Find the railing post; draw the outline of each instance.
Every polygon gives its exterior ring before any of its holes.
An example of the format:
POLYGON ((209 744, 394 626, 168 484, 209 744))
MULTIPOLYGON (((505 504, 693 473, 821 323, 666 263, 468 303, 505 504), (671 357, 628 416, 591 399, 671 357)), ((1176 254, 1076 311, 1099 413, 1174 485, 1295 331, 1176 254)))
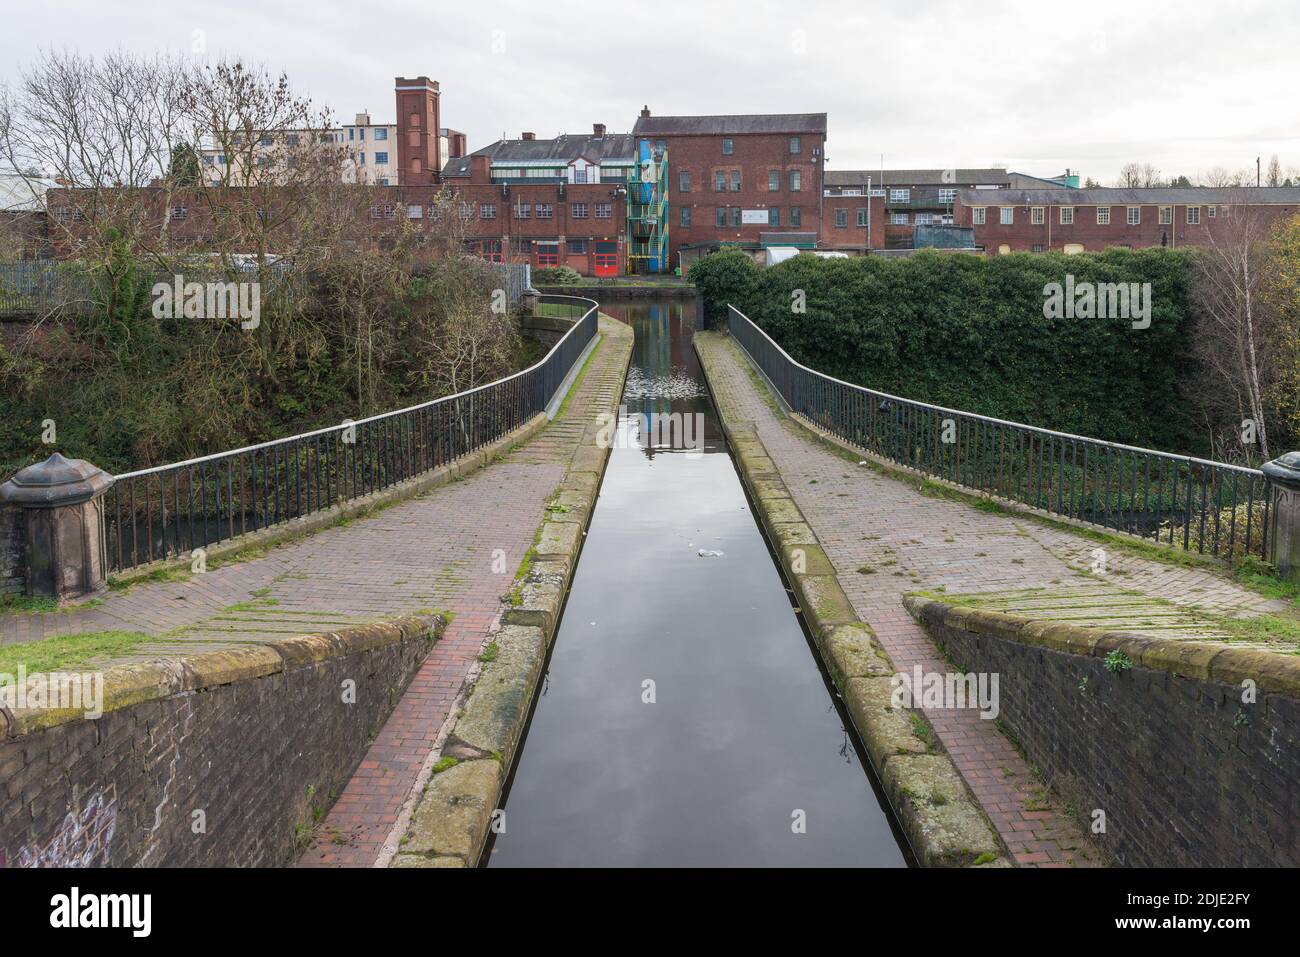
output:
POLYGON ((56 453, 44 462, 26 467, 0 487, 0 504, 21 509, 25 536, 26 592, 33 597, 76 597, 99 590, 105 585, 107 562, 103 495, 113 483, 113 477, 85 460, 70 460, 56 453))
POLYGON ((1271 504, 1270 527, 1267 531, 1268 560, 1276 567, 1283 578, 1300 582, 1300 452, 1289 452, 1263 465, 1262 470, 1268 481, 1271 504))

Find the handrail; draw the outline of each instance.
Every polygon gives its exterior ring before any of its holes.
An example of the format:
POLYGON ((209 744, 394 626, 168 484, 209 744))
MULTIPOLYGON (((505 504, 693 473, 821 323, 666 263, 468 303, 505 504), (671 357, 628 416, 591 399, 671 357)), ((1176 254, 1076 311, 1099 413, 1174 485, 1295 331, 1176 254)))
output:
POLYGON ((855 446, 947 481, 1112 530, 1165 540, 1180 547, 1230 557, 1240 554, 1267 555, 1271 500, 1262 470, 1103 440, 964 411, 899 396, 840 380, 801 364, 736 307, 728 305, 728 330, 793 410, 855 446))
POLYGON ((380 491, 456 461, 503 437, 543 412, 597 332, 598 303, 582 296, 546 295, 539 302, 571 307, 576 321, 538 363, 493 382, 411 406, 252 445, 120 474, 104 497, 109 568, 116 571, 193 551, 380 491))

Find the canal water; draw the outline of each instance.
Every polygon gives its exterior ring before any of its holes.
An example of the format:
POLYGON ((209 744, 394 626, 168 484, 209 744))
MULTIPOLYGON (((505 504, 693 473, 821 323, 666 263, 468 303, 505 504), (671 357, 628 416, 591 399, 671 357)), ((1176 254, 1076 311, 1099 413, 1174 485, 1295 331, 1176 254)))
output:
POLYGON ((601 307, 635 330, 634 354, 623 401, 626 406, 536 706, 504 803, 504 832, 495 835, 484 858, 490 866, 901 866, 908 863, 878 790, 812 650, 749 505, 713 412, 691 342, 696 320, 693 301, 667 300, 601 307))

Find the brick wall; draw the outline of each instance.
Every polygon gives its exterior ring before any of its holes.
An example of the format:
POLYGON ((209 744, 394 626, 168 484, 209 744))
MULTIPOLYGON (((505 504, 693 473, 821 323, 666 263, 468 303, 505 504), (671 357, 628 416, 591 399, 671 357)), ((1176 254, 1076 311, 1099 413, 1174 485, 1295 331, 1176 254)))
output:
POLYGON ((284 866, 294 861, 311 826, 334 801, 419 666, 443 623, 435 619, 404 619, 329 635, 288 639, 242 649, 111 669, 105 673, 105 714, 97 720, 42 711, 0 711, 0 866, 284 866), (355 681, 355 704, 344 703, 344 682, 355 681), (205 830, 194 832, 201 811, 205 830))
POLYGON ((961 670, 999 674, 1000 719, 1032 763, 1089 824, 1095 808, 1105 812, 1106 832, 1096 840, 1126 866, 1300 866, 1300 664, 1289 656, 1199 643, 1109 636, 1070 626, 1055 626, 1055 638, 1008 616, 954 609, 935 601, 912 607, 951 661, 961 670), (1119 644, 1136 664, 1130 670, 1114 674, 1105 667, 1103 656, 1119 644), (1248 676, 1258 683, 1257 702, 1243 705, 1241 681, 1248 676), (1085 653, 1049 646, 1074 641, 1085 653))
POLYGON ((677 251, 684 244, 716 241, 757 243, 761 233, 800 231, 825 236, 821 216, 821 168, 820 156, 825 144, 825 137, 806 133, 800 135, 800 154, 790 154, 790 134, 709 135, 687 136, 647 136, 652 140, 663 140, 667 144, 669 164, 669 195, 670 263, 676 265, 677 251), (756 224, 733 226, 729 211, 726 227, 716 225, 716 211, 718 207, 748 209, 780 209, 780 225, 756 224), (727 173, 727 191, 715 191, 715 173, 727 173), (793 169, 801 172, 800 190, 791 191, 789 175, 793 169), (730 172, 740 171, 740 191, 730 191, 730 172), (691 208, 691 226, 681 226, 681 207, 691 208), (681 173, 690 173, 690 192, 681 192, 681 173), (792 225, 790 209, 796 206, 800 208, 800 225, 792 225), (769 191, 770 172, 777 172, 779 190, 769 191), (723 155, 723 142, 727 137, 733 141, 733 154, 723 155))
POLYGON ((0 596, 23 593, 26 584, 25 561, 24 526, 21 510, 10 507, 0 507, 0 596))

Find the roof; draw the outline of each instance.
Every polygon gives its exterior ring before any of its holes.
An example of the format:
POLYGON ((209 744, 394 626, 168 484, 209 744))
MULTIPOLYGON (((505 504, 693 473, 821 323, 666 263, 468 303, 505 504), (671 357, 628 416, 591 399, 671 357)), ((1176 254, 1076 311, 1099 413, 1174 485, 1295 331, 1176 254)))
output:
POLYGON ((490 155, 494 166, 524 165, 539 165, 560 166, 582 157, 598 164, 605 160, 618 160, 633 161, 636 155, 635 140, 631 134, 607 134, 601 137, 590 134, 563 134, 552 139, 512 140, 500 140, 463 157, 452 159, 443 168, 443 176, 468 176, 471 156, 490 155))
POLYGON ((865 185, 869 176, 873 187, 885 185, 908 186, 932 185, 951 186, 968 183, 991 184, 1004 184, 1009 182, 1008 172, 1003 168, 947 169, 826 170, 824 174, 824 185, 828 187, 865 185))
POLYGON ((1044 177, 1012 171, 1008 174, 1012 188, 1020 189, 1049 188, 1066 187, 1063 181, 1064 175, 1060 178, 1044 177))
POLYGON ((53 180, 40 177, 31 177, 15 173, 0 173, 0 211, 9 212, 29 212, 45 210, 45 194, 47 190, 56 188, 57 184, 53 180))
POLYGON ((1276 187, 1106 188, 1088 189, 1001 189, 995 194, 972 190, 963 190, 958 193, 961 202, 972 205, 1101 205, 1148 205, 1159 204, 1182 205, 1232 204, 1237 205, 1300 204, 1300 187, 1276 187))
POLYGON ((796 113, 792 114, 763 114, 684 116, 643 116, 638 119, 632 131, 633 136, 688 135, 802 134, 825 134, 827 129, 827 113, 796 113))

